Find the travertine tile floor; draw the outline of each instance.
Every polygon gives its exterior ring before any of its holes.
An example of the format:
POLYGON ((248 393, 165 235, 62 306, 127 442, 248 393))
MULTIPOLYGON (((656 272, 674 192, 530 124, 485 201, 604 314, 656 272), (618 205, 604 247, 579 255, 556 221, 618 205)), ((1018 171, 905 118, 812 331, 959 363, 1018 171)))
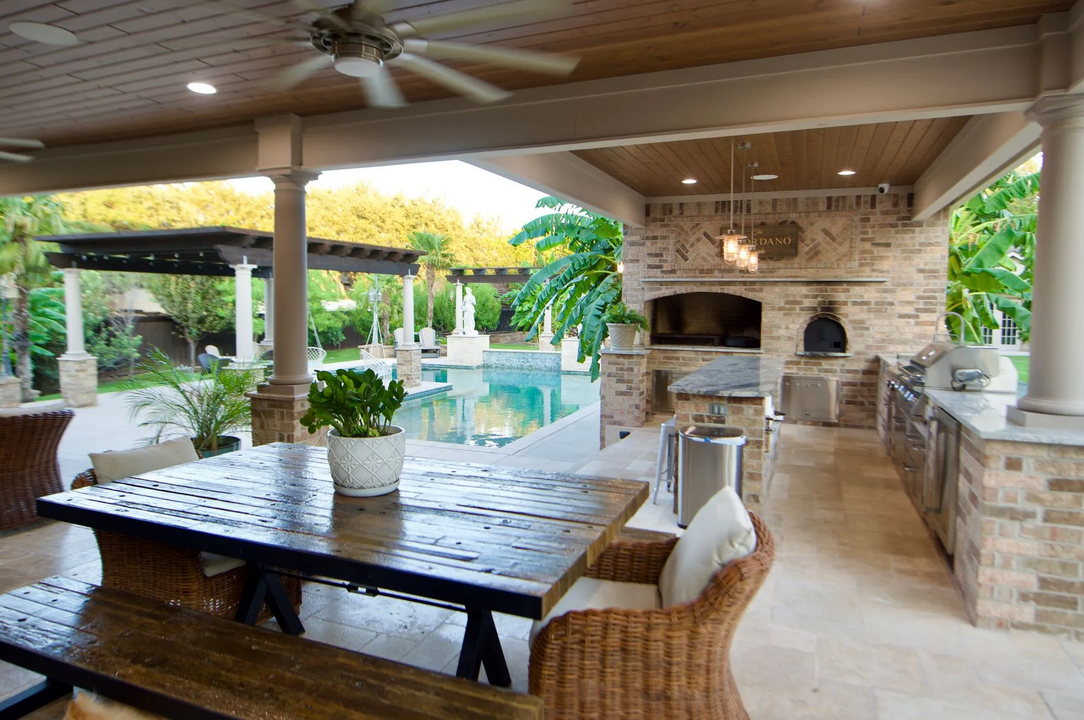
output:
MULTIPOLYGON (((738 683, 752 720, 903 720, 908 719, 1084 720, 1084 644, 1036 634, 980 630, 969 625, 947 568, 902 489, 873 432, 805 427, 786 427, 780 461, 764 514, 777 540, 778 556, 770 578, 745 617, 732 651, 738 683)), ((311 638, 446 672, 453 672, 464 623, 463 615, 390 599, 352 596, 331 588, 309 586, 302 612, 311 638)), ((51 524, 0 537, 0 590, 5 591, 58 572, 94 581, 98 571, 92 535, 79 528, 51 524)), ((580 464, 578 470, 589 474, 653 478, 658 431, 648 427, 580 464)), ((517 689, 526 687, 528 621, 502 616, 497 621, 517 689)), ((637 526, 677 530, 665 491, 656 506, 648 503, 631 523, 637 526)), ((19 690, 35 679, 22 671, 0 665, 0 696, 19 690)), ((42 720, 60 717, 55 707, 36 716, 42 720)), ((470 459, 462 448, 448 448, 456 459, 470 459)), ((546 468, 546 452, 537 447, 535 460, 546 468)), ((440 449, 425 446, 417 452, 438 453, 440 449)))

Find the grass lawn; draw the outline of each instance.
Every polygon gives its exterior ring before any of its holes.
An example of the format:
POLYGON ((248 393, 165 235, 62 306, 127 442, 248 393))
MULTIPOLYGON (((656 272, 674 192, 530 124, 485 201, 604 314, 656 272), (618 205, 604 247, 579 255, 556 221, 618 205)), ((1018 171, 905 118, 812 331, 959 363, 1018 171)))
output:
POLYGON ((1018 380, 1022 383, 1027 383, 1029 376, 1029 356, 1010 356, 1010 359, 1015 366, 1018 372, 1018 380))
POLYGON ((353 361, 360 361, 360 355, 358 347, 348 347, 340 349, 328 351, 324 363, 335 363, 353 361))

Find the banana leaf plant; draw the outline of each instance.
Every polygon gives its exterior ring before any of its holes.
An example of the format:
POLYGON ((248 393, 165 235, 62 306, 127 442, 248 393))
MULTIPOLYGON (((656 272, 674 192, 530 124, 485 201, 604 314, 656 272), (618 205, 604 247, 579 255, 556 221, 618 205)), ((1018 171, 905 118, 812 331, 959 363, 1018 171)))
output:
POLYGON ((953 338, 982 343, 982 328, 997 329, 999 325, 993 311, 998 310, 1014 321, 1019 328, 1021 340, 1027 342, 1030 332, 1032 277, 1040 173, 1021 173, 1014 170, 958 209, 952 218, 946 309, 964 316, 963 324, 955 315, 945 319, 953 338))
POLYGON ((621 299, 621 277, 617 270, 622 257, 623 235, 622 224, 551 196, 540 199, 537 206, 553 211, 528 223, 509 241, 514 247, 534 240, 536 253, 543 254, 558 250, 558 256, 532 275, 513 300, 514 315, 511 323, 527 332, 527 341, 536 338, 543 325, 546 308, 552 307, 554 345, 558 344, 566 335, 578 330, 578 362, 591 358, 591 380, 598 380, 601 347, 609 332, 603 317, 607 310, 621 299))

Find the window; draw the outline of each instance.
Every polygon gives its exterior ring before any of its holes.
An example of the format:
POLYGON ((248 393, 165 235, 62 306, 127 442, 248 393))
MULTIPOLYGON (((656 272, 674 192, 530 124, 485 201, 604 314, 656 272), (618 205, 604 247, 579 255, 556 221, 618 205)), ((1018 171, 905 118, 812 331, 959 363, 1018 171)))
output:
POLYGON ((981 326, 982 338, 982 343, 985 345, 993 345, 993 330, 985 326, 981 326))
POLYGON ((1016 347, 1019 343, 1019 329, 1014 320, 1008 316, 1002 315, 1000 319, 1001 346, 1016 347))

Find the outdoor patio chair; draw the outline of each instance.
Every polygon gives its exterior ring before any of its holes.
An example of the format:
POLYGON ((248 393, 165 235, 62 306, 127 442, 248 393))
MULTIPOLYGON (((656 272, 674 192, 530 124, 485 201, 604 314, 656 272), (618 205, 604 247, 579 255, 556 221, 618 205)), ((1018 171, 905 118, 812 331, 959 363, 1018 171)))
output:
POLYGON ((666 606, 655 587, 679 539, 656 541, 619 541, 611 544, 585 574, 600 587, 585 605, 598 609, 575 610, 552 618, 536 632, 530 651, 529 691, 544 699, 546 720, 693 718, 708 720, 748 720, 731 669, 728 652, 740 619, 769 572, 774 556, 774 540, 761 518, 751 514, 757 547, 747 556, 729 562, 716 572, 701 592, 686 602, 666 606), (610 581, 610 597, 606 599, 605 581, 610 581), (607 607, 613 603, 642 609, 607 607))
POLYGON ((57 451, 61 438, 75 415, 71 410, 63 408, 62 403, 42 403, 40 408, 20 408, 0 409, 0 531, 17 527, 36 520, 35 500, 39 497, 63 491, 57 457, 57 451))
POLYGON ((319 347, 313 347, 309 346, 307 349, 308 367, 311 369, 320 365, 324 362, 328 352, 319 347))
MULTIPOLYGON (((102 566, 102 586, 158 600, 173 605, 232 619, 236 615, 248 575, 248 570, 241 560, 137 538, 114 532, 95 530, 102 566)), ((200 459, 187 437, 128 452, 116 452, 93 456, 99 467, 108 467, 108 481, 200 459)), ((281 575, 281 582, 296 609, 302 602, 301 580, 281 575)), ((93 468, 76 476, 72 484, 72 491, 99 483, 98 475, 93 468)), ((271 618, 271 610, 265 604, 259 616, 260 622, 271 618)))
POLYGON ((206 345, 204 351, 206 353, 215 357, 221 358, 224 354, 214 345, 206 345))
POLYGON ((419 334, 421 353, 423 357, 440 357, 440 347, 437 341, 436 332, 433 328, 426 327, 421 329, 418 334, 419 334))
POLYGON ((396 348, 401 347, 404 343, 404 328, 397 328, 393 330, 394 344, 396 348))
POLYGON ((214 372, 215 367, 223 364, 219 357, 206 353, 201 353, 197 356, 197 360, 203 372, 209 374, 214 372))

